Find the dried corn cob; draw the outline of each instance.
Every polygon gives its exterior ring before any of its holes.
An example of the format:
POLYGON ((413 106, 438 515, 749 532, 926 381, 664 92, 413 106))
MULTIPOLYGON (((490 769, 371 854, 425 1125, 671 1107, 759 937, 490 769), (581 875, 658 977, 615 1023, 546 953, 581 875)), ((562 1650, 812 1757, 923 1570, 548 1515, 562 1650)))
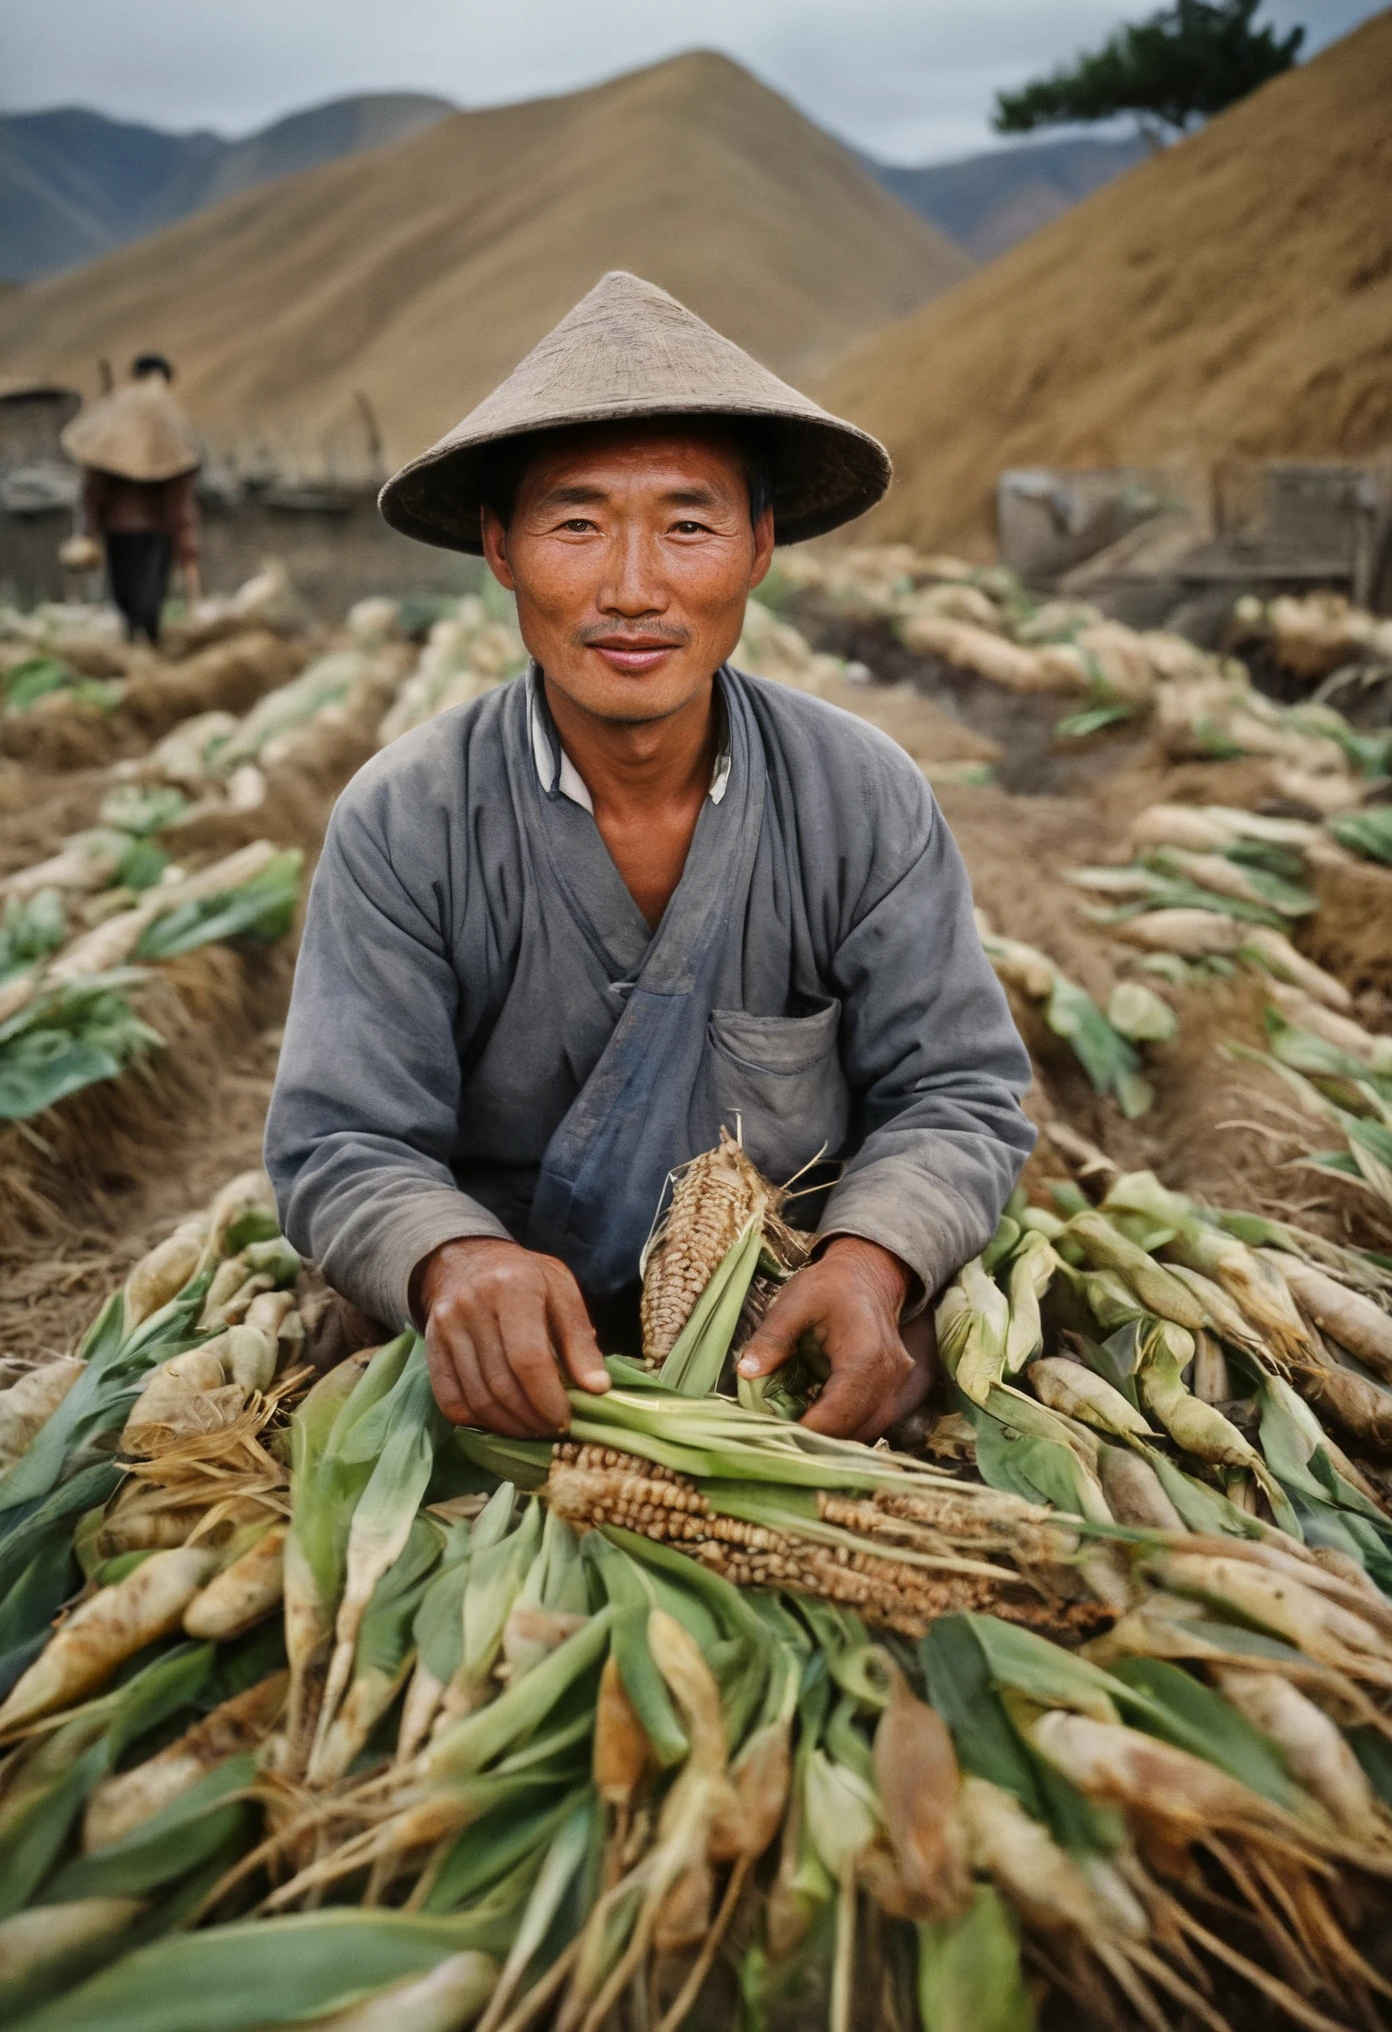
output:
POLYGON ((860 1501, 820 1490, 804 1530, 756 1522, 720 1511, 695 1481, 614 1449, 565 1443, 556 1449, 545 1495, 550 1508, 578 1526, 612 1526, 676 1546, 738 1586, 785 1588, 852 1607, 871 1623, 919 1636, 937 1616, 976 1607, 1047 1629, 1099 1627, 1110 1618, 1095 1603, 1063 1603, 1055 1596, 1056 1562, 1066 1557, 1072 1540, 1024 1504, 1005 1499, 997 1512, 998 1545, 981 1543, 982 1520, 960 1518, 969 1506, 948 1496, 934 1519, 935 1492, 909 1498, 888 1491, 860 1501), (980 1556, 965 1557, 953 1534, 962 1521, 978 1527, 962 1534, 973 1555, 999 1549, 1013 1562, 995 1568, 980 1556))
MULTIPOLYGON (((715 1269, 753 1217, 761 1220, 767 1240, 793 1239, 778 1217, 782 1193, 763 1178, 735 1138, 722 1128, 719 1144, 690 1162, 676 1175, 671 1204, 649 1243, 643 1261, 642 1331, 645 1360, 655 1365, 671 1351, 715 1269)), ((794 1248, 789 1267, 801 1260, 801 1250, 794 1248)))

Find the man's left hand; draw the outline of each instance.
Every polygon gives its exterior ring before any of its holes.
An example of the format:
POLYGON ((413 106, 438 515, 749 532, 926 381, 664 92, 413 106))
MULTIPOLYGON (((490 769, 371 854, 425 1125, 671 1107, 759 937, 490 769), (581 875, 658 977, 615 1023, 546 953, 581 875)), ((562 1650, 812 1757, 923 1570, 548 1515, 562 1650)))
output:
POLYGON ((831 1377, 802 1423, 825 1433, 871 1442, 923 1402, 931 1383, 930 1335, 911 1335, 919 1354, 910 1354, 898 1324, 913 1274, 893 1252, 855 1236, 834 1237, 817 1260, 796 1273, 771 1304, 763 1322, 739 1358, 738 1373, 749 1378, 770 1374, 793 1356, 804 1336, 810 1336, 831 1367, 831 1377))

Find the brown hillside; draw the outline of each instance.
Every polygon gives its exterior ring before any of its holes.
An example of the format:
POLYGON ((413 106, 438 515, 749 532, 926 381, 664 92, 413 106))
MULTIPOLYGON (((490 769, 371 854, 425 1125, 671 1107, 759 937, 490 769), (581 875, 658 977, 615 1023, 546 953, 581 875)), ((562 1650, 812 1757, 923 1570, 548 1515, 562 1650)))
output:
POLYGON ((393 456, 415 452, 469 408, 606 269, 625 266, 664 286, 788 376, 820 371, 853 339, 915 308, 970 270, 970 258, 881 189, 839 145, 734 63, 697 52, 566 97, 456 115, 399 144, 253 189, 134 246, 0 304, 0 371, 35 365, 91 383, 95 357, 157 346, 181 364, 180 394, 199 425, 219 439, 290 431, 303 443, 351 415, 353 390, 365 390, 378 410, 393 456))
POLYGON ((1002 466, 1055 463, 1068 467, 1238 453, 1328 456, 1392 449, 1392 12, 1385 12, 1302 68, 1275 81, 1180 145, 1136 167, 937 302, 851 350, 817 393, 889 442, 899 481, 873 523, 878 538, 907 537, 928 547, 988 541, 993 478, 1002 466))

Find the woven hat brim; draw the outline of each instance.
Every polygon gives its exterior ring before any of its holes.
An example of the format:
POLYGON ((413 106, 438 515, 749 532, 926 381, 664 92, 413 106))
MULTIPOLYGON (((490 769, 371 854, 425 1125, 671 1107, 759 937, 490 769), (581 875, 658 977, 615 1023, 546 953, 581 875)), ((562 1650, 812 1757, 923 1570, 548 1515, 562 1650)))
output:
POLYGON ((161 383, 153 379, 128 384, 81 411, 60 433, 60 443, 71 458, 84 467, 134 481, 154 484, 196 471, 202 463, 202 452, 191 426, 161 383))
POLYGON ((379 510, 391 527, 419 541, 476 555, 481 555, 481 484, 490 448, 509 440, 559 428, 637 420, 696 417, 759 423, 771 463, 775 540, 782 545, 808 540, 851 521, 879 502, 891 481, 892 467, 886 450, 874 437, 835 417, 796 412, 773 405, 662 401, 661 405, 633 402, 552 415, 514 430, 480 432, 476 439, 461 438, 459 432, 407 464, 386 483, 379 496, 379 510))

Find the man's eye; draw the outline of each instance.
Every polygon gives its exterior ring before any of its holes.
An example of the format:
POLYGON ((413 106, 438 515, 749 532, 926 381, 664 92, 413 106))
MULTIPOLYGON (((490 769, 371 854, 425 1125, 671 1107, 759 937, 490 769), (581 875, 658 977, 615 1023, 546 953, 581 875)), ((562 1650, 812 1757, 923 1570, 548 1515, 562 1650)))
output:
POLYGON ((685 535, 705 533, 705 525, 693 520, 685 520, 674 525, 674 533, 685 535))
POLYGON ((585 533, 593 530, 595 526, 593 522, 587 518, 576 517, 567 520, 562 526, 566 531, 574 533, 585 533))

